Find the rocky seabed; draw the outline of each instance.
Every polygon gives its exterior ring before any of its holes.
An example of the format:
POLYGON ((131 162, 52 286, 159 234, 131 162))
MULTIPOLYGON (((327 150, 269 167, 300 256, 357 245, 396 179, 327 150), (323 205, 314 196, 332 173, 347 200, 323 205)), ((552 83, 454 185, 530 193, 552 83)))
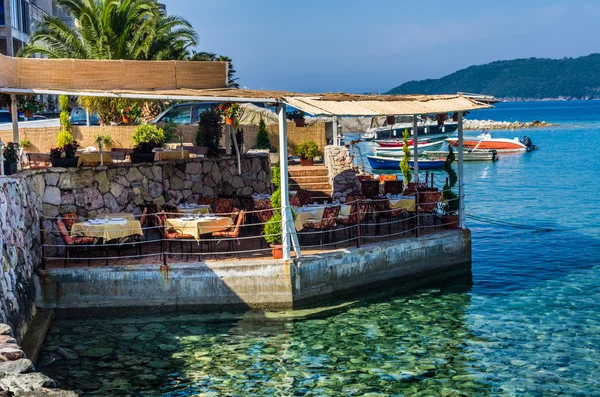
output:
POLYGON ((484 129, 493 130, 506 129, 510 130, 515 129, 542 128, 553 126, 555 125, 548 122, 535 120, 531 122, 524 122, 516 121, 512 122, 508 121, 480 120, 474 120, 466 119, 463 123, 463 128, 466 130, 480 130, 484 129))
POLYGON ((42 373, 36 372, 32 361, 25 357, 25 355, 14 336, 12 328, 6 324, 0 323, 0 397, 77 397, 77 393, 57 389, 57 382, 42 373))

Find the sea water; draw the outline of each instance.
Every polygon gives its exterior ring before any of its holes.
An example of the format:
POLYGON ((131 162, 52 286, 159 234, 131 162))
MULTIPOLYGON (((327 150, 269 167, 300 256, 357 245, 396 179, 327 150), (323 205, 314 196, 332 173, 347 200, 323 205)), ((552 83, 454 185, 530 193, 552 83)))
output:
POLYGON ((472 275, 412 292, 358 297, 355 303, 330 311, 317 311, 295 317, 290 313, 263 315, 259 313, 204 315, 177 314, 144 317, 56 320, 42 351, 42 361, 50 364, 39 369, 85 396, 417 396, 600 396, 600 225, 600 182, 597 143, 600 139, 600 102, 498 103, 495 109, 469 113, 472 119, 531 121, 537 119, 561 125, 542 129, 492 132, 497 137, 529 136, 539 148, 537 152, 502 156, 497 163, 465 163, 467 222, 473 237, 472 275))

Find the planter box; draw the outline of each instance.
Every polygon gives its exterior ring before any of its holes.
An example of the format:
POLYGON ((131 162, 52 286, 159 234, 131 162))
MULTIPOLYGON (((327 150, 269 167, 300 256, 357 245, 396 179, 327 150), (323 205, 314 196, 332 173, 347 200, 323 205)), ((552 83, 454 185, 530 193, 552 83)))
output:
POLYGON ((459 220, 457 215, 444 215, 443 218, 443 222, 447 229, 458 229, 459 227, 459 220))
POLYGON ((138 163, 153 162, 155 157, 155 153, 151 152, 153 153, 132 153, 130 154, 131 162, 134 163, 138 163))
POLYGON ((314 164, 314 160, 312 159, 303 159, 301 158, 300 160, 301 166, 313 166, 314 164))
POLYGON ((11 175, 16 173, 17 171, 17 163, 15 162, 10 163, 8 162, 4 162, 4 174, 7 175, 11 175))
POLYGON ((75 157, 71 158, 51 158, 50 160, 53 167, 65 167, 63 168, 72 167, 77 167, 78 165, 79 157, 75 157))
POLYGON ((273 259, 282 259, 283 257, 283 245, 271 245, 273 259))

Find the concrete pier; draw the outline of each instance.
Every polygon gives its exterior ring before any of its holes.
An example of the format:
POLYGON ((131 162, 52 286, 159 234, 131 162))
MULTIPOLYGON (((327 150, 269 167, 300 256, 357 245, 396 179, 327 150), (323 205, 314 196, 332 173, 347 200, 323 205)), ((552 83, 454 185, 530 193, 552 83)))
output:
POLYGON ((39 274, 35 279, 37 295, 36 304, 39 308, 56 309, 69 309, 69 314, 123 312, 183 309, 276 308, 292 308, 307 302, 369 289, 381 284, 393 284, 399 286, 404 282, 435 275, 437 279, 457 274, 450 269, 470 271, 471 255, 471 236, 469 230, 447 230, 415 238, 404 238, 364 245, 360 248, 344 248, 289 261, 271 260, 232 260, 174 264, 165 267, 158 265, 114 266, 87 268, 51 269, 39 274))

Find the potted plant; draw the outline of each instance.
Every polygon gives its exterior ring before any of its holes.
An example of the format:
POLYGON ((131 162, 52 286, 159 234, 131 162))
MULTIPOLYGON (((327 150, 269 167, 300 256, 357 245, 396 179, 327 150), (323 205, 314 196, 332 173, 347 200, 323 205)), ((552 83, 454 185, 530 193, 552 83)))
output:
POLYGON ((296 155, 300 156, 301 160, 301 166, 310 166, 314 165, 314 157, 320 156, 321 154, 317 145, 314 141, 310 140, 302 143, 297 146, 295 150, 296 155))
POLYGON ((142 117, 142 112, 140 108, 134 103, 133 105, 122 109, 121 114, 122 122, 125 124, 139 124, 142 117))
POLYGON ((77 149, 80 147, 76 140, 71 143, 65 144, 64 146, 57 148, 52 148, 50 151, 50 159, 53 167, 77 167, 78 165, 79 157, 76 156, 77 149))
POLYGON ((240 110, 240 105, 237 103, 231 103, 229 104, 220 104, 216 107, 216 111, 221 115, 225 117, 226 125, 234 125, 235 121, 234 120, 240 110))
POLYGON ((282 219, 281 214, 277 209, 271 218, 266 222, 263 233, 265 239, 269 244, 272 249, 272 253, 273 259, 283 259, 282 232, 282 219))
POLYGON ((208 156, 217 156, 219 153, 220 143, 223 132, 221 115, 216 108, 209 108, 200 117, 196 138, 196 142, 197 146, 206 147, 208 148, 208 156))
POLYGON ((407 128, 403 132, 403 146, 402 150, 404 155, 400 163, 400 168, 404 178, 404 185, 408 188, 412 179, 412 173, 409 162, 410 157, 409 138, 409 132, 407 128))
POLYGON ((133 147, 133 151, 130 156, 132 163, 136 163, 153 162, 155 157, 154 149, 161 145, 154 142, 143 142, 133 147))
POLYGON ((144 124, 137 127, 132 137, 132 139, 135 145, 133 153, 131 155, 131 160, 133 163, 150 162, 154 160, 154 156, 153 149, 162 145, 165 141, 165 135, 163 130, 156 125, 148 124, 144 124))
POLYGON ((105 150, 111 145, 112 141, 112 137, 108 134, 98 134, 94 139, 94 143, 99 147, 101 143, 103 145, 103 149, 105 150))
POLYGON ((19 143, 10 142, 5 145, 3 152, 4 160, 4 169, 5 175, 11 175, 17 172, 17 165, 19 158, 19 153, 18 155, 19 147, 19 143))
POLYGON ((295 122, 296 127, 305 127, 305 119, 304 117, 305 115, 303 111, 297 109, 292 112, 288 112, 287 114, 287 118, 295 122))
POLYGON ((30 118, 34 116, 35 113, 38 113, 43 110, 44 106, 42 102, 39 101, 33 96, 29 97, 27 97, 23 105, 22 104, 22 109, 23 113, 26 118, 30 118))
POLYGON ((460 203, 458 195, 451 189, 456 185, 458 178, 456 173, 452 167, 455 157, 452 146, 449 146, 449 152, 446 158, 446 161, 444 165, 444 169, 448 176, 442 192, 443 196, 445 202, 443 206, 443 221, 448 229, 457 229, 459 226, 458 214, 460 203))
POLYGON ((32 146, 32 143, 30 139, 24 139, 20 141, 20 146, 24 148, 27 148, 32 146))

